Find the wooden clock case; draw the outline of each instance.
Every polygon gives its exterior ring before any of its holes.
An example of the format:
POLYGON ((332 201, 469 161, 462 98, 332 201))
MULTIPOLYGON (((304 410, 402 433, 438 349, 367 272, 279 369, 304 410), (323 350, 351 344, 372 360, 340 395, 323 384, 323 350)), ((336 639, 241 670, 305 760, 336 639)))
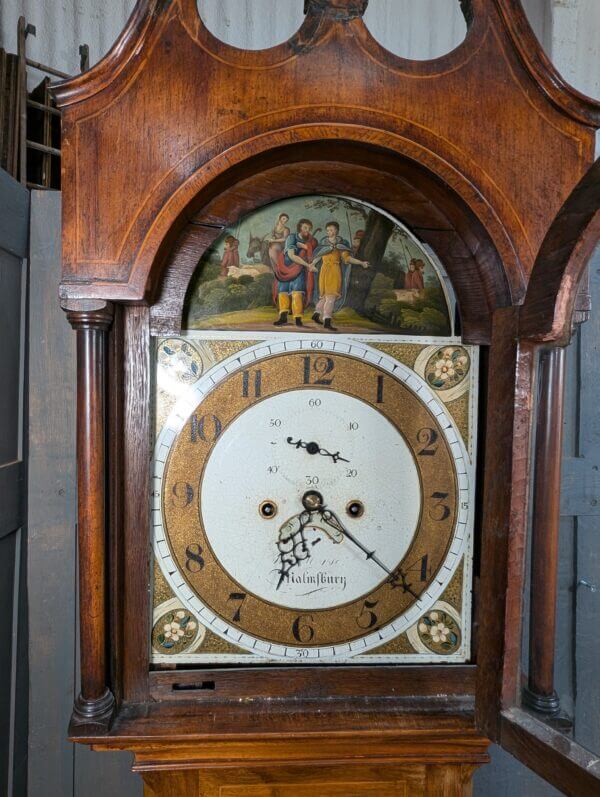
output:
POLYGON ((63 277, 59 294, 78 340, 78 456, 81 644, 81 689, 70 728, 71 738, 100 750, 131 749, 150 794, 254 795, 333 794, 463 794, 475 767, 486 761, 488 740, 502 741, 516 753, 527 738, 511 710, 519 704, 521 619, 536 351, 541 346, 563 347, 569 340, 577 287, 598 232, 598 169, 590 172, 600 107, 567 86, 545 57, 517 0, 461 0, 469 27, 465 41, 451 53, 432 61, 409 61, 391 54, 373 39, 362 19, 368 0, 307 0, 305 22, 288 42, 264 51, 241 51, 215 39, 201 22, 193 0, 139 0, 127 27, 109 54, 88 72, 55 87, 63 125, 63 277), (371 202, 402 221, 434 249, 448 271, 458 299, 464 341, 481 345, 484 368, 478 510, 473 663, 459 666, 281 667, 198 670, 151 670, 149 658, 149 601, 150 333, 178 333, 187 284, 201 255, 224 228, 249 211, 275 199, 307 193, 338 193, 371 202))

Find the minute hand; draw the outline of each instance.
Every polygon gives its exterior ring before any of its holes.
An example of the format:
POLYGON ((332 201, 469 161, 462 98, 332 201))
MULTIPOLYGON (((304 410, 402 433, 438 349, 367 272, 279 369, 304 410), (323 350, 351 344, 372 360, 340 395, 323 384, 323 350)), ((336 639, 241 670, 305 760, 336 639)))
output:
POLYGON ((335 513, 327 509, 321 510, 321 515, 324 521, 338 530, 349 539, 365 554, 366 558, 372 560, 391 576, 393 572, 384 564, 379 559, 376 555, 375 551, 369 551, 367 547, 360 542, 355 536, 344 527, 335 513))
POLYGON ((365 555, 367 560, 372 560, 389 575, 391 579, 397 580, 399 575, 402 580, 402 589, 406 592, 408 592, 416 598, 418 597, 409 584, 406 583, 406 579, 403 573, 397 569, 395 572, 391 570, 377 557, 375 551, 369 551, 367 547, 360 542, 354 535, 345 528, 335 513, 327 509, 322 509, 320 513, 324 521, 338 530, 358 547, 365 555))

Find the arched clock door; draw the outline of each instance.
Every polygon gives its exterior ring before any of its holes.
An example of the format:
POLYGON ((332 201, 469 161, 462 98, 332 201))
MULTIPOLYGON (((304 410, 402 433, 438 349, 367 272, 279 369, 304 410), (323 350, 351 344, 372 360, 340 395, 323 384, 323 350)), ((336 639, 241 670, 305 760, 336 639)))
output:
POLYGON ((467 794, 473 769, 487 761, 486 746, 519 724, 502 713, 519 702, 519 640, 536 361, 539 346, 566 344, 579 277, 589 248, 593 211, 570 213, 590 187, 568 197, 589 166, 600 109, 556 81, 517 5, 507 0, 463 2, 470 29, 462 46, 432 62, 405 61, 382 49, 363 24, 366 0, 307 0, 305 22, 289 43, 251 54, 218 42, 204 27, 191 0, 168 4, 140 2, 118 44, 97 67, 55 89, 63 113, 64 215, 62 302, 78 338, 78 456, 81 637, 81 688, 70 730, 73 739, 101 749, 131 749, 150 795, 467 794), (343 73, 332 94, 321 78, 333 70, 343 73), (512 146, 499 146, 499 129, 511 130, 512 146), (268 96, 269 109, 259 113, 257 98, 268 96))

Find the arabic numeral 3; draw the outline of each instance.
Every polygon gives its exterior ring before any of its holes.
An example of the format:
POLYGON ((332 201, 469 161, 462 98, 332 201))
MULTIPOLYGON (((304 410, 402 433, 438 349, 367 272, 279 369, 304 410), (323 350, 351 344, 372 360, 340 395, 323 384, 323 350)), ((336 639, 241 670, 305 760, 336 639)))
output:
POLYGON ((319 484, 319 477, 317 476, 313 476, 307 475, 306 478, 306 484, 308 485, 315 486, 319 484))
POLYGON ((451 510, 449 505, 445 501, 449 495, 447 492, 439 492, 437 491, 432 493, 431 498, 435 503, 429 508, 429 516, 434 520, 439 522, 444 521, 451 515, 451 510))
POLYGON ((310 655, 308 649, 296 649, 295 654, 296 658, 306 658, 310 655))

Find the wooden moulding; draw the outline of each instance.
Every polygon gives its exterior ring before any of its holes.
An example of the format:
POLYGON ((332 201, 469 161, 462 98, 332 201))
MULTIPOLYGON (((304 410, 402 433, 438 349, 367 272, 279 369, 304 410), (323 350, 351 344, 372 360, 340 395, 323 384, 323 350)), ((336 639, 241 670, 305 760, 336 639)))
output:
POLYGON ((334 701, 320 702, 297 699, 295 705, 271 700, 233 703, 225 710, 220 702, 207 703, 201 715, 192 703, 124 707, 107 737, 94 733, 82 734, 77 740, 90 744, 96 749, 128 749, 135 753, 134 770, 145 772, 172 768, 209 769, 265 767, 275 775, 285 766, 323 767, 342 764, 378 766, 384 770, 394 765, 415 763, 471 765, 476 766, 487 761, 487 740, 476 730, 471 716, 454 712, 424 712, 419 700, 406 701, 405 707, 392 701, 373 701, 369 704, 347 699, 341 707, 334 701))

